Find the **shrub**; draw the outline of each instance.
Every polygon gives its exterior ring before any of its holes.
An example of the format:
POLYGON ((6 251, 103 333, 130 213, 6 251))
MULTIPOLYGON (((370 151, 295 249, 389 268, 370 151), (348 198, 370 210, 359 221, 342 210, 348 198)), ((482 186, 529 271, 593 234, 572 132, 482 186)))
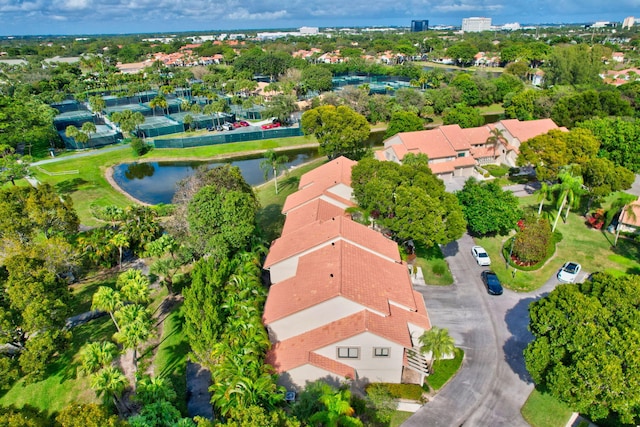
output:
POLYGON ((147 144, 142 140, 140 138, 134 137, 133 139, 132 137, 130 144, 132 149, 135 156, 141 156, 145 154, 149 151, 150 148, 148 144, 147 144))
POLYGON ((510 170, 508 166, 500 165, 484 165, 483 168, 488 171, 491 175, 497 178, 502 177, 508 174, 510 170))
POLYGON ((554 244, 550 223, 546 219, 531 217, 525 218, 523 229, 516 234, 513 246, 513 254, 520 262, 531 265, 539 262, 545 258, 550 246, 554 244))

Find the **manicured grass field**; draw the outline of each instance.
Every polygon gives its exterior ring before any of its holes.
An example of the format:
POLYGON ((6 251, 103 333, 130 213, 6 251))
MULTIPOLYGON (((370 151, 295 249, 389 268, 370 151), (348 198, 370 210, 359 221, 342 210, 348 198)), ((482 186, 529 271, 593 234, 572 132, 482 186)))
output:
MULTIPOLYGON (((548 260, 546 264, 536 271, 527 272, 516 270, 515 276, 511 267, 507 267, 501 251, 502 245, 507 240, 506 236, 476 238, 476 242, 487 250, 492 260, 492 268, 498 275, 503 284, 508 288, 519 291, 530 291, 538 288, 554 275, 566 261, 574 261, 580 263, 584 271, 589 272, 604 271, 617 275, 640 270, 640 245, 628 239, 620 239, 616 248, 613 245, 615 236, 605 231, 592 229, 586 226, 584 217, 578 213, 571 212, 566 223, 560 220, 556 230, 562 234, 562 241, 557 244, 555 254, 548 260)), ((534 196, 521 199, 522 208, 537 211, 537 204, 534 196)), ((543 215, 550 215, 553 222, 556 211, 547 204, 543 211, 543 215)))
POLYGON ((389 427, 398 427, 402 425, 403 423, 413 415, 414 414, 410 412, 400 411, 395 411, 389 424, 389 427))
POLYGON ((440 248, 436 246, 429 248, 425 248, 419 245, 416 249, 417 260, 416 261, 416 265, 421 268, 425 279, 425 282, 430 285, 451 285, 453 282, 453 278, 446 262, 440 248))
POLYGON ((534 427, 561 427, 565 426, 573 411, 567 406, 550 395, 534 389, 522 409, 521 412, 526 421, 534 427))

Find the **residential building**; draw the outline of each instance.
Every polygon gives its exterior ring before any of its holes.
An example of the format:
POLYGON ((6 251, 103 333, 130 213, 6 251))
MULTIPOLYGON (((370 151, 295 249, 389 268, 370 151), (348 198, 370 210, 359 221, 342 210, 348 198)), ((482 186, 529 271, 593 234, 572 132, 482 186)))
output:
POLYGON ((639 199, 625 206, 622 211, 619 218, 618 223, 619 221, 618 230, 620 231, 632 233, 637 232, 640 228, 640 197, 639 199))
POLYGON ((427 20, 412 20, 411 23, 411 29, 410 27, 411 32, 418 32, 427 31, 429 28, 429 21, 427 20))
POLYGON ((288 196, 299 202, 295 204, 288 199, 283 211, 286 215, 282 236, 273 243, 263 266, 270 272, 271 285, 265 306, 263 320, 273 344, 266 361, 276 369, 281 384, 292 390, 303 388, 307 382, 322 379, 336 384, 350 378, 359 386, 371 382, 386 382, 399 383, 410 378, 420 384, 426 372, 426 358, 420 354, 418 338, 431 327, 422 295, 413 290, 407 265, 402 262, 396 243, 376 231, 354 221, 344 211, 346 197, 351 205, 351 169, 356 163, 342 156, 302 176, 298 192, 288 196))
POLYGON ((469 177, 476 176, 476 167, 488 164, 506 164, 514 167, 520 143, 559 127, 550 119, 544 119, 528 121, 520 121, 516 119, 509 119, 478 127, 463 129, 457 124, 440 126, 430 130, 400 133, 384 141, 384 150, 376 151, 376 158, 383 161, 393 161, 400 163, 407 153, 426 154, 429 159, 429 165, 433 173, 444 179, 449 179, 453 177, 469 177), (498 141, 493 141, 494 129, 500 131, 500 137, 498 141))
POLYGON ((468 18, 463 18, 462 23, 462 32, 478 32, 487 31, 491 29, 491 18, 481 17, 472 17, 468 18))

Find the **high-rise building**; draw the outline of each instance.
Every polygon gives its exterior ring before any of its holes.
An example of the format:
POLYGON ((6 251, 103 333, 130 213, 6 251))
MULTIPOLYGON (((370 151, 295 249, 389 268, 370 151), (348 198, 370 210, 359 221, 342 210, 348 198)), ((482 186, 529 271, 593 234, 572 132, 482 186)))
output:
POLYGON ((633 16, 629 16, 624 19, 622 27, 624 29, 626 28, 631 29, 633 26, 635 22, 635 18, 633 16))
POLYGON ((429 28, 429 21, 427 20, 412 20, 411 23, 411 32, 416 32, 427 31, 429 28))
POLYGON ((487 31, 491 29, 491 18, 481 17, 472 17, 468 18, 463 18, 462 23, 462 32, 478 32, 487 31))

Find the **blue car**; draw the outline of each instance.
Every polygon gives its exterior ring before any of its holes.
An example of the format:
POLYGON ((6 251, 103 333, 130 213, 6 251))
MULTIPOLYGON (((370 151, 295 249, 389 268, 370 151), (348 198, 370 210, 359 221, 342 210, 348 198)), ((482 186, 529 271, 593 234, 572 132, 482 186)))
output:
POLYGON ((482 280, 486 287, 489 294, 492 295, 500 295, 503 293, 503 289, 499 280, 496 274, 490 270, 486 270, 481 273, 482 280))

